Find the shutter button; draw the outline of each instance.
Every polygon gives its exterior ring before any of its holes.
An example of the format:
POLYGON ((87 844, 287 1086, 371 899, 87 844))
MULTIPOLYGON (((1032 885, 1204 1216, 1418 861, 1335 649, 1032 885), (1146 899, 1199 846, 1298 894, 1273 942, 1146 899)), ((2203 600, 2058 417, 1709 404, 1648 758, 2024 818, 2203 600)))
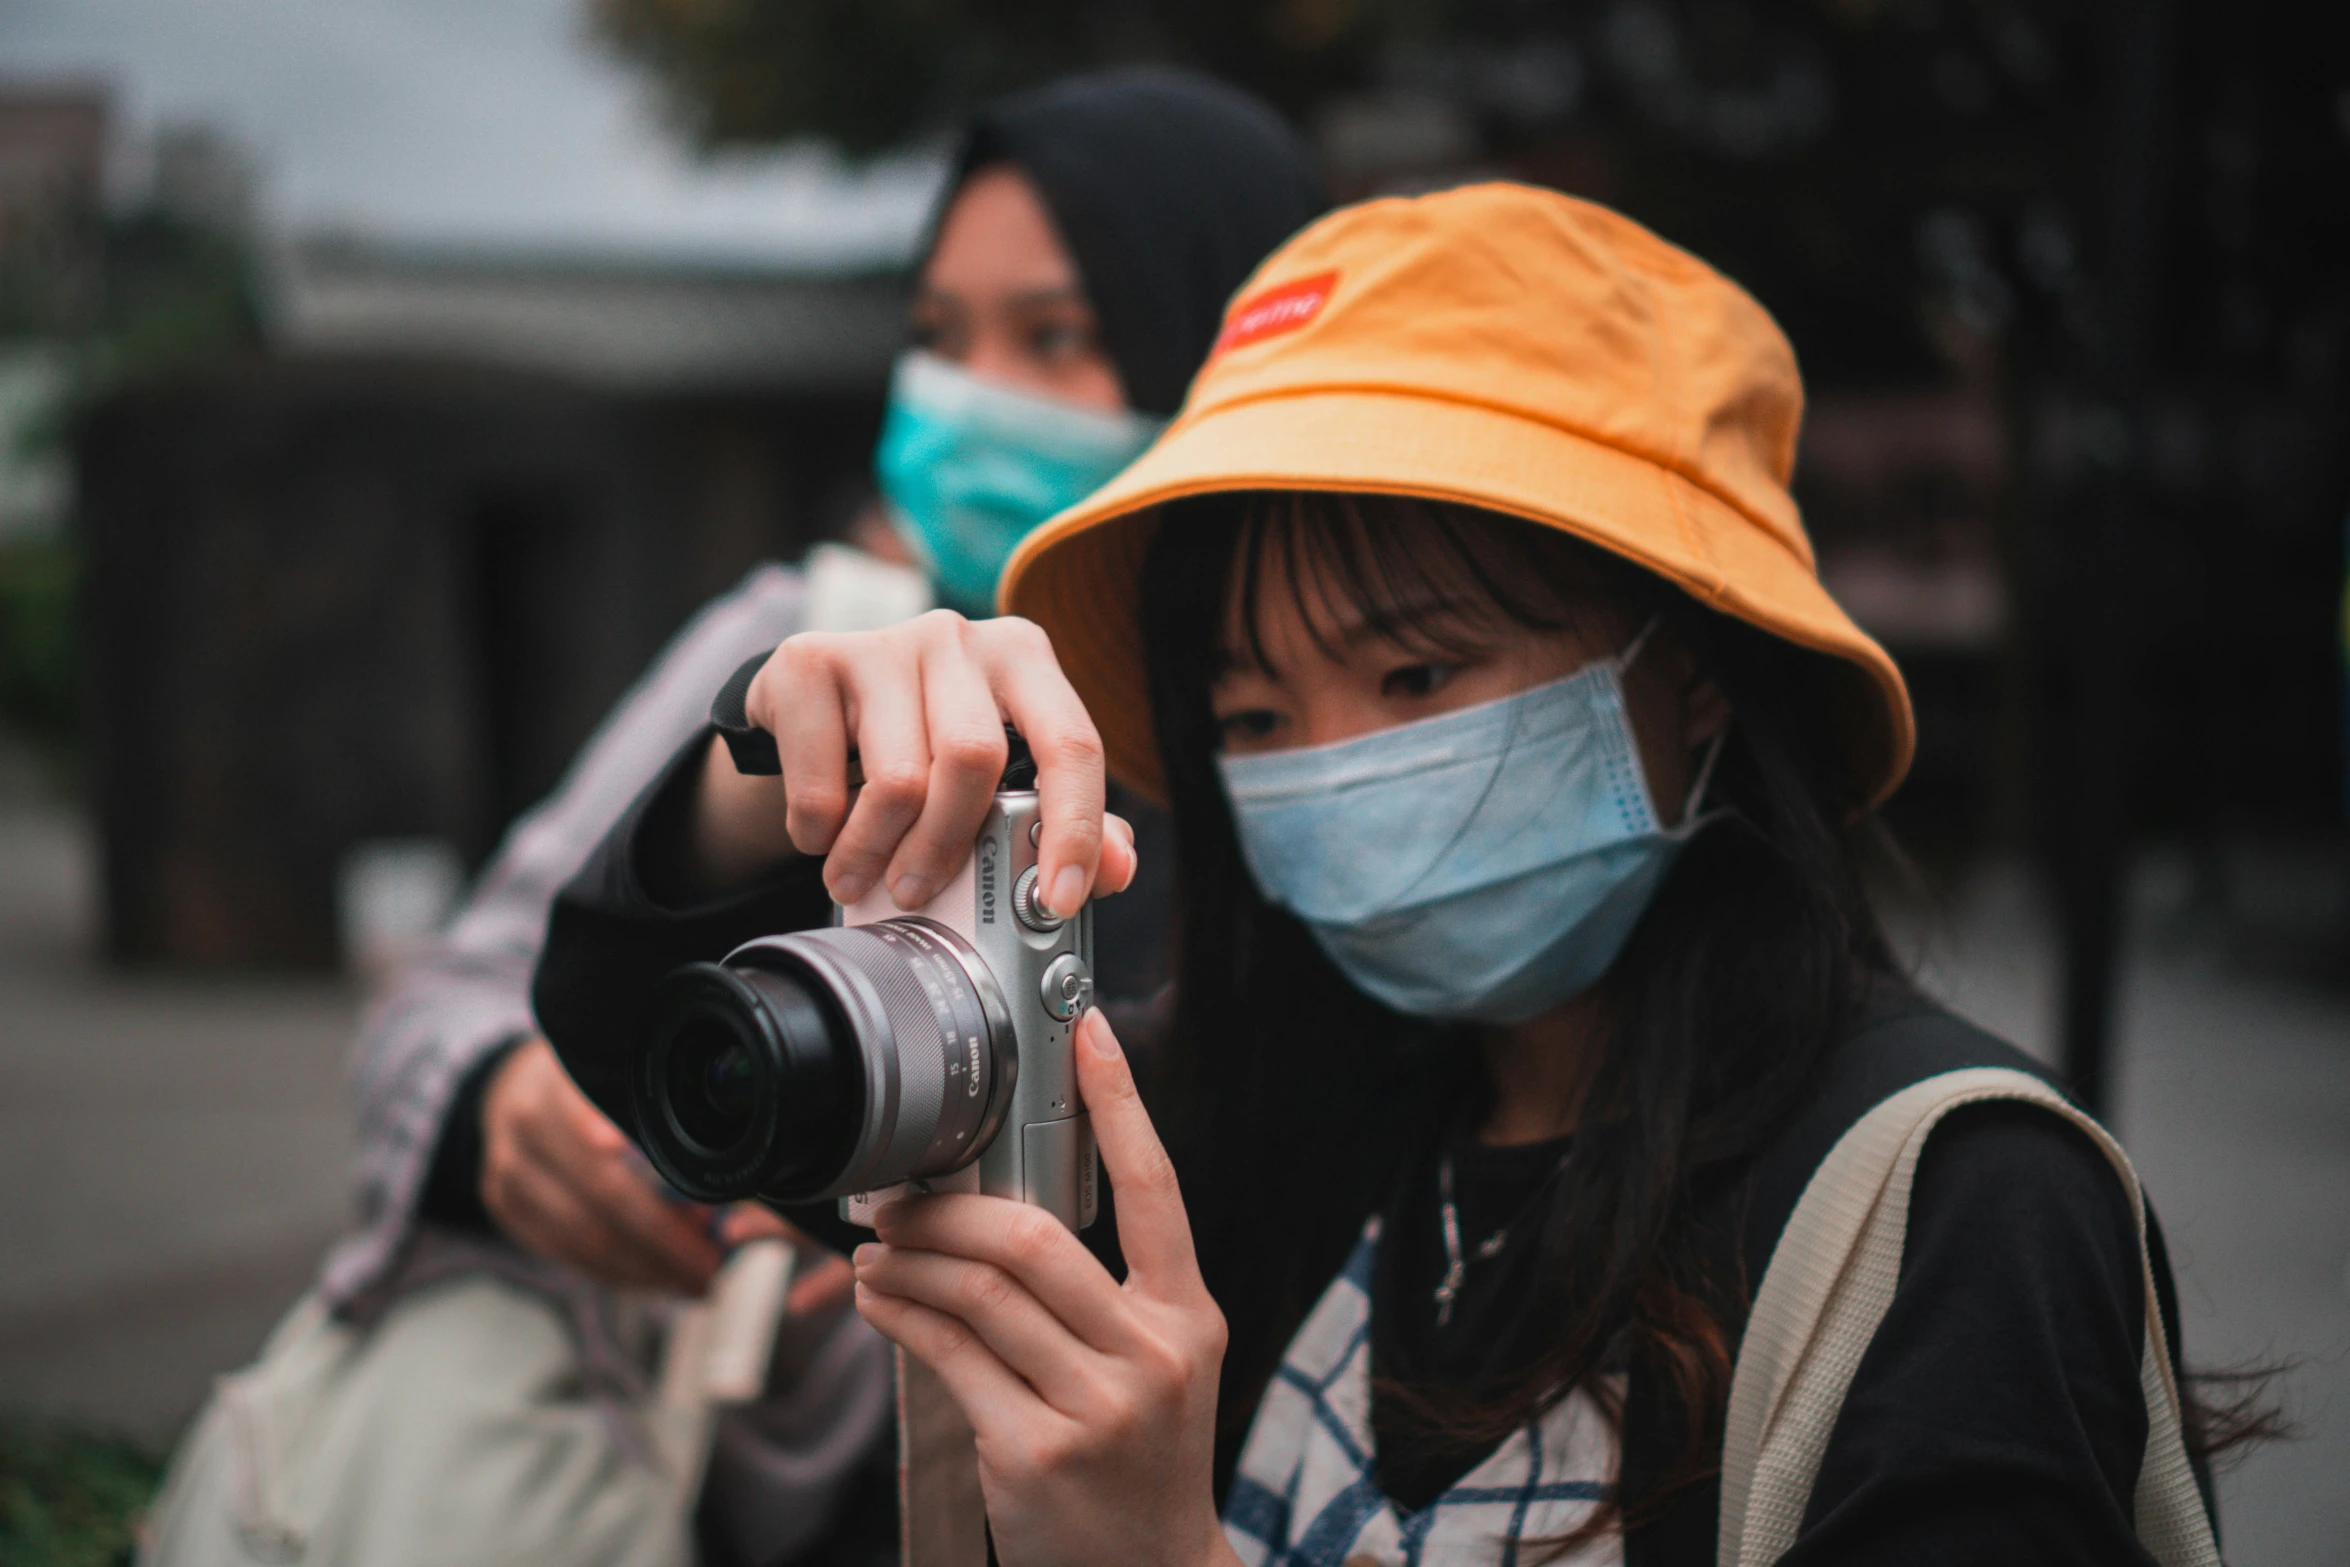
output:
POLYGON ((1063 953, 1047 965, 1041 977, 1041 998, 1045 1011, 1057 1021, 1068 1022, 1081 1013, 1091 999, 1093 984, 1085 964, 1073 954, 1063 953))

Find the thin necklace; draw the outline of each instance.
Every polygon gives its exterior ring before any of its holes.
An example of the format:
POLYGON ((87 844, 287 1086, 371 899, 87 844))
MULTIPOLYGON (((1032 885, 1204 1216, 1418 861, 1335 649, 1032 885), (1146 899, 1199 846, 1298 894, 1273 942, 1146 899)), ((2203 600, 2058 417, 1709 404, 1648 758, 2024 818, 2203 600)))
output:
POLYGON ((1525 1218, 1565 1166, 1568 1156, 1563 1155, 1523 1204, 1516 1215, 1464 1255, 1454 1191, 1454 1178, 1451 1157, 1448 1151, 1440 1156, 1439 1172, 1440 1219, 1448 1266, 1434 1293, 1437 1327, 1446 1326, 1465 1280, 1467 1262, 1489 1260, 1504 1250, 1512 1229, 1525 1218))

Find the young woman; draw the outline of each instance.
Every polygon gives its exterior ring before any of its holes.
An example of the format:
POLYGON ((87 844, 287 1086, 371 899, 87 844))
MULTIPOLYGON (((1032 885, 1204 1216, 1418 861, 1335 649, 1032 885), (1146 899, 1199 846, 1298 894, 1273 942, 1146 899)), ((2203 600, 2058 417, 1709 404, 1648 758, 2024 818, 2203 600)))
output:
MULTIPOLYGON (((1821 589, 1787 486, 1801 401, 1792 352, 1763 310, 1720 275, 1604 208, 1515 186, 1486 186, 1347 209, 1310 228, 1259 269, 1172 428, 1121 478, 1023 545, 1001 590, 1016 618, 787 641, 752 684, 747 713, 779 738, 783 778, 745 781, 690 749, 558 904, 537 988, 540 1016, 568 1060, 601 1058, 652 975, 886 885, 909 907, 959 863, 1002 762, 1007 717, 1039 757, 1047 901, 1064 912, 1132 876, 1131 840, 1102 808, 1104 767, 1171 808, 1182 920, 1173 1006, 1130 1061, 1098 1013, 1080 1032, 1081 1080, 1115 1198, 1124 1277, 1035 1210, 972 1195, 897 1204, 855 1254, 858 1309, 952 1388, 974 1426, 994 1547, 1005 1563, 1715 1561, 1727 1399, 1754 1290, 1801 1192, 1841 1133, 1891 1092, 1954 1067, 2036 1068, 1915 997, 1872 914, 1854 848, 1909 761, 1912 718, 1897 670, 1821 589)), ((2147 1268, 2132 1200, 2090 1135, 2048 1110, 2007 1101, 1950 1113, 1917 1160, 1896 1288, 1833 1421, 1787 1562, 2143 1562, 2136 1501, 2151 1438, 2142 1356, 2178 1340, 2158 1231, 2147 1268)))

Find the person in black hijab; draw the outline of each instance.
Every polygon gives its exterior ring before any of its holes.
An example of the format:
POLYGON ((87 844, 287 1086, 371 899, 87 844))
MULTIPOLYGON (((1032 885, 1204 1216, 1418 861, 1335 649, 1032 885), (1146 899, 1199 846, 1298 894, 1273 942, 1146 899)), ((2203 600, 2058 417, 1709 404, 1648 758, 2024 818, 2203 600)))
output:
MULTIPOLYGON (((885 507, 861 526, 856 542, 871 553, 924 566, 941 601, 974 616, 992 613, 995 582, 1016 543, 1049 516, 1089 494, 1149 443, 1212 348, 1226 303, 1263 257, 1328 205, 1304 144, 1266 105, 1212 78, 1161 67, 1136 67, 1073 78, 986 106, 967 127, 929 238, 914 297, 914 343, 898 366, 876 464, 885 507)), ((1160 813, 1120 789, 1110 807, 1134 827, 1142 867, 1135 886, 1097 911, 1097 972, 1107 995, 1144 995, 1160 978, 1172 843, 1160 813)))
POLYGON ((1263 256, 1325 207, 1321 186, 1298 138, 1262 104, 1214 80, 1164 68, 1135 68, 1074 79, 995 103, 976 115, 964 138, 916 280, 913 345, 897 366, 875 466, 890 527, 931 577, 940 601, 973 617, 992 613, 995 583, 1015 544, 1049 516, 1089 495, 1151 441, 1211 348, 1226 301, 1263 256))
MULTIPOLYGON (((764 1210, 713 1215, 657 1191, 619 1132, 573 1085, 532 1021, 529 989, 555 891, 701 728, 711 697, 739 663, 804 630, 865 628, 917 613, 949 586, 902 500, 945 499, 969 515, 975 491, 952 485, 954 421, 901 420, 897 397, 879 468, 892 505, 798 566, 764 565, 697 615, 602 726, 557 793, 520 820, 455 918, 368 1015, 358 1045, 360 1218, 239 1387, 261 1389, 275 1436, 259 1459, 241 1435, 252 1411, 216 1400, 192 1429, 150 1520, 155 1567, 245 1558, 252 1529, 301 1529, 313 1554, 358 1567, 429 1561, 754 1564, 859 1559, 895 1538, 889 1355, 847 1302, 845 1264, 812 1265, 795 1289, 766 1395, 719 1415, 698 1511, 635 1432, 660 1426, 614 1320, 623 1291, 700 1295, 721 1263, 721 1244, 773 1231, 764 1210), (254 1486, 280 1509, 255 1522, 254 1486)), ((1007 417, 1004 428, 1090 428, 1109 450, 1172 413, 1213 342, 1226 301, 1265 255, 1326 205, 1307 150, 1268 108, 1199 75, 1142 68, 1079 77, 988 106, 970 124, 920 264, 912 310, 919 379, 1007 417)), ((1132 801, 1147 879, 1101 908, 1096 943, 1104 994, 1133 993, 1156 972, 1166 894, 1164 841, 1132 801)), ((972 571, 976 597, 992 600, 993 565, 972 571)))
POLYGON ((1329 199, 1307 150, 1289 127, 1265 104, 1209 76, 1147 65, 1081 76, 991 104, 974 116, 955 163, 953 189, 986 166, 1011 162, 1034 180, 1078 267, 1099 320, 1103 346, 1120 371, 1128 404, 1144 414, 1171 417, 1215 339, 1228 298, 1271 250, 1326 209, 1329 199))

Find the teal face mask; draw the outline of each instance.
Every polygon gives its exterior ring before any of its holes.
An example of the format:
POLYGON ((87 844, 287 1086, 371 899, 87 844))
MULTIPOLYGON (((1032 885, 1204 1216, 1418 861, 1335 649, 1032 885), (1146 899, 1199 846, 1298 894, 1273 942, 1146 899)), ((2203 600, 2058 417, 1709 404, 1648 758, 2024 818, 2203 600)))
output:
POLYGON ((893 378, 887 415, 876 458, 877 478, 894 523, 931 573, 942 602, 972 616, 993 615, 996 582, 1016 545, 1039 524, 1089 496, 1130 463, 1156 437, 1162 422, 1129 412, 1112 413, 1080 408, 1020 391, 970 374, 938 356, 916 351, 900 357, 893 378))
POLYGON ((1333 744, 1218 759, 1245 859, 1267 900, 1299 916, 1330 960, 1357 988, 1398 1012, 1441 1020, 1507 1024, 1537 1017, 1597 983, 1620 953, 1683 845, 1709 819, 1697 813, 1720 741, 1709 751, 1679 826, 1664 828, 1651 801, 1626 710, 1621 677, 1650 633, 1644 631, 1624 653, 1516 695, 1333 744))

